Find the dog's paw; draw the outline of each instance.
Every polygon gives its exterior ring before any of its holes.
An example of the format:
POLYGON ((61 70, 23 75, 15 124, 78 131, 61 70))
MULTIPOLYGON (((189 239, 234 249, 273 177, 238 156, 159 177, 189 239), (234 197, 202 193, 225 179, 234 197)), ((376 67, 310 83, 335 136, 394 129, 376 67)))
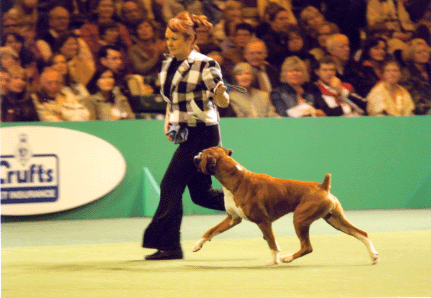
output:
POLYGON ((372 264, 374 265, 378 263, 378 253, 377 252, 373 254, 372 257, 372 264))
POLYGON ((289 263, 293 261, 293 254, 289 254, 291 255, 285 255, 280 257, 280 260, 284 263, 289 263))
POLYGON ((193 247, 193 252, 195 252, 199 251, 202 248, 203 244, 207 241, 203 238, 202 238, 196 242, 193 247))

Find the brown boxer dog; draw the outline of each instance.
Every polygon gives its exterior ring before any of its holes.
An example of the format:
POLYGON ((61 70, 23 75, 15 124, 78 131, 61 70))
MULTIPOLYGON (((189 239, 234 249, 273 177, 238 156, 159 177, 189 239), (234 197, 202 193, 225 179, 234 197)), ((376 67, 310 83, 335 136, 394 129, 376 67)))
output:
POLYGON ((337 198, 330 193, 331 175, 326 173, 323 183, 299 181, 275 178, 264 174, 257 174, 249 171, 231 158, 232 151, 221 147, 212 147, 203 151, 194 157, 194 161, 199 170, 204 173, 214 175, 223 186, 225 205, 227 213, 227 217, 217 225, 207 231, 200 240, 196 242, 193 248, 194 252, 199 251, 206 241, 240 223, 244 218, 257 224, 260 229, 272 252, 272 257, 268 265, 274 265, 283 262, 288 263, 300 257, 312 252, 312 248, 309 237, 309 229, 311 224, 319 218, 323 218, 333 227, 347 234, 355 237, 364 243, 368 250, 373 264, 377 263, 378 255, 366 232, 357 228, 350 223, 345 216, 341 205, 337 198), (300 241, 301 247, 299 251, 290 255, 279 256, 279 248, 272 229, 272 222, 293 211, 293 222, 296 233, 300 241))

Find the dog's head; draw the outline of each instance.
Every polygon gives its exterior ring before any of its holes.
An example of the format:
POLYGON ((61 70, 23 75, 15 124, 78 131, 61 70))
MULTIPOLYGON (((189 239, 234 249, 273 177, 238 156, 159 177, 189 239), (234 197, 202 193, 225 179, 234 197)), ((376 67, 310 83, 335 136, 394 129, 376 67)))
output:
POLYGON ((199 171, 205 174, 215 175, 215 172, 217 163, 220 158, 224 156, 232 156, 233 150, 220 147, 212 147, 204 150, 194 157, 194 162, 199 171))

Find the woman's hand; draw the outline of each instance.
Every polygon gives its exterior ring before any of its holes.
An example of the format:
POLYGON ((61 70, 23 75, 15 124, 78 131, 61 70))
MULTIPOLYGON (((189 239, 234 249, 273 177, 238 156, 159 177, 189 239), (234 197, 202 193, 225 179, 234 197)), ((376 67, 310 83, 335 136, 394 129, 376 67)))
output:
POLYGON ((226 92, 227 88, 223 82, 224 81, 219 81, 214 89, 215 99, 214 97, 215 102, 219 107, 224 108, 228 107, 229 103, 229 97, 227 93, 226 92))

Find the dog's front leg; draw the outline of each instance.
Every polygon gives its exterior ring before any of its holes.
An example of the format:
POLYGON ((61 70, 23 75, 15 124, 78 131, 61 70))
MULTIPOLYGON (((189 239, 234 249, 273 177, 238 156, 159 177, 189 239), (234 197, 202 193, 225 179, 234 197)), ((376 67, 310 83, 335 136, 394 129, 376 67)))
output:
POLYGON ((264 236, 264 238, 267 242, 271 250, 272 256, 271 260, 266 264, 271 265, 275 265, 280 263, 280 259, 279 254, 280 249, 277 242, 276 242, 271 223, 269 222, 264 222, 259 224, 258 225, 258 226, 261 230, 264 236))
POLYGON ((232 218, 229 214, 225 219, 215 226, 207 231, 201 238, 201 239, 196 242, 193 247, 193 252, 196 252, 200 250, 205 242, 210 240, 215 236, 229 229, 238 224, 242 221, 242 219, 238 217, 236 218, 232 218))

